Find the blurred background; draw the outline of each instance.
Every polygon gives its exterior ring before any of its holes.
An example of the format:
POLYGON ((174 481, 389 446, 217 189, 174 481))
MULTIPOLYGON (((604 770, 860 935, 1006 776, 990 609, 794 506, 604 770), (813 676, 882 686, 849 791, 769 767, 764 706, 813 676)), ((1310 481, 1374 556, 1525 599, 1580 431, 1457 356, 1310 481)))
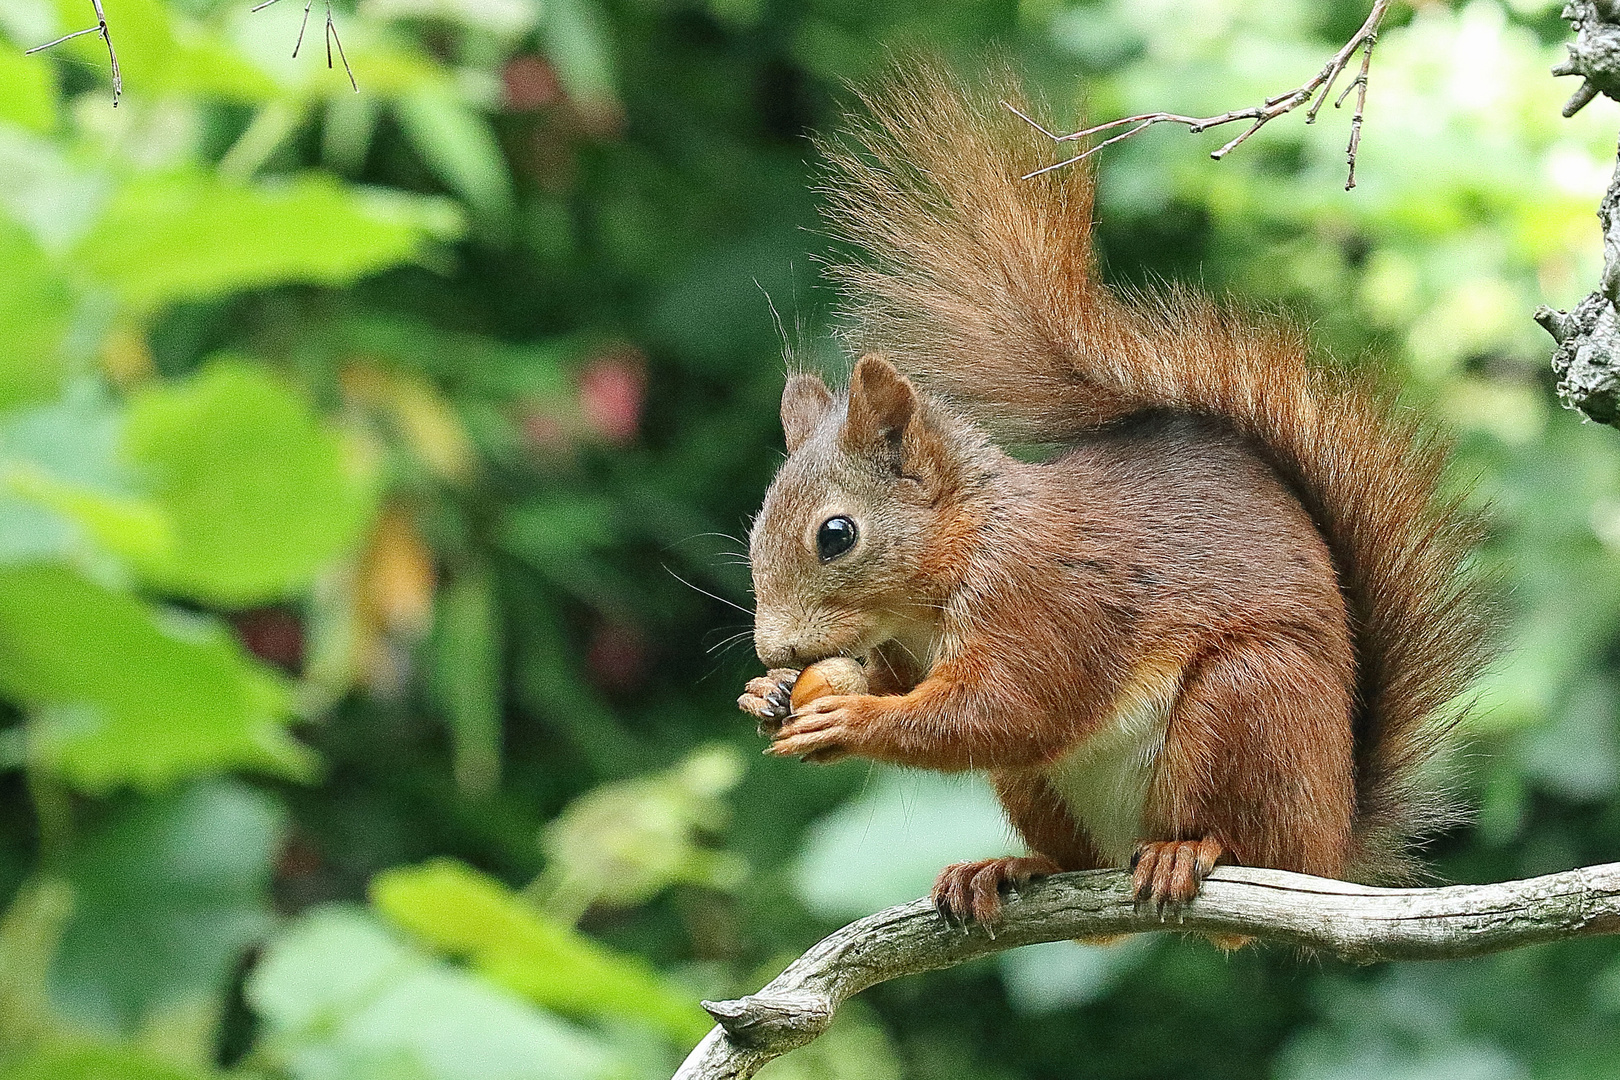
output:
MULTIPOLYGON (((88 1, 0 0, 0 1076, 11 1080, 542 1080, 665 1077, 709 1025, 695 1002, 749 992, 842 921, 921 894, 944 862, 1012 848, 989 794, 974 780, 769 760, 733 699, 753 674, 743 532, 781 453, 776 417, 785 348, 834 372, 808 134, 831 126, 848 91, 895 47, 927 45, 971 71, 994 45, 1012 56, 1065 122, 1160 108, 1213 114, 1300 84, 1362 23, 1363 0, 894 0, 361 0, 330 15, 360 91, 327 58, 326 10, 292 1, 104 0, 126 86, 113 109, 105 48, 94 34, 30 58, 21 50, 94 23, 88 1)), ((1563 121, 1559 0, 1398 4, 1376 52, 1357 191, 1343 191, 1346 113, 1280 120, 1219 165, 1206 155, 1227 136, 1158 128, 1104 154, 1099 239, 1113 280, 1190 282, 1295 313, 1327 354, 1396 370, 1412 407, 1441 418, 1462 440, 1455 473, 1491 511, 1488 563, 1503 577, 1509 652, 1487 681, 1464 765, 1477 820, 1433 846, 1438 872, 1456 882, 1518 877, 1620 858, 1620 436, 1556 407, 1534 306, 1571 307, 1598 279, 1596 205, 1612 169, 1620 109, 1606 99, 1563 121)), ((1466 962, 1357 969, 1268 947, 1223 956, 1204 942, 1153 934, 1110 949, 1050 945, 877 988, 850 1005, 827 1037, 768 1068, 774 1078, 1574 1077, 1620 1073, 1620 944, 1593 939, 1466 962)))

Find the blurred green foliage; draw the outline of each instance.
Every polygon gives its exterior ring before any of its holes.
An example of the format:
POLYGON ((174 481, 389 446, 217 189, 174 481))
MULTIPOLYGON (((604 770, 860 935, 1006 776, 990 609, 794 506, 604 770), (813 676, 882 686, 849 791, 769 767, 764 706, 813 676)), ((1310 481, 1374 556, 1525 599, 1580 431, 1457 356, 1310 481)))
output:
MULTIPOLYGON (((303 4, 210 0, 107 0, 127 92, 112 109, 102 44, 92 35, 32 58, 21 52, 90 21, 80 0, 0 0, 0 911, 0 1076, 8 1080, 431 1080, 665 1076, 706 1027, 697 1000, 751 991, 838 921, 920 893, 941 863, 1010 846, 992 800, 976 781, 768 761, 732 701, 752 662, 741 534, 779 457, 775 415, 785 351, 833 370, 807 134, 833 125, 845 88, 899 48, 929 46, 970 69, 1001 48, 1070 122, 1159 108, 1218 113, 1303 81, 1366 15, 1352 0, 1047 0, 856 4, 836 0, 365 0, 333 10, 360 92, 323 60, 319 9, 295 58, 303 4)), ((1508 878, 1616 858, 1620 820, 1620 453, 1615 436, 1555 408, 1534 305, 1571 306, 1599 273, 1594 208, 1612 167, 1617 110, 1608 102, 1561 121, 1556 1, 1398 4, 1375 58, 1357 191, 1343 193, 1344 115, 1278 121, 1218 166, 1204 153, 1225 138, 1158 128, 1105 152, 1097 237, 1116 281, 1185 280, 1298 315, 1339 362, 1384 364, 1462 439, 1455 476, 1489 505, 1494 534, 1482 558, 1504 578, 1508 652, 1486 683, 1463 779, 1480 816, 1434 848, 1439 872, 1458 881, 1508 878)), ((1156 935, 1106 950, 1056 944, 874 989, 818 1043, 769 1067, 774 1078, 1610 1076, 1620 1065, 1620 947, 1595 940, 1461 963, 1357 970, 1256 947, 1226 959, 1201 942, 1156 935)))

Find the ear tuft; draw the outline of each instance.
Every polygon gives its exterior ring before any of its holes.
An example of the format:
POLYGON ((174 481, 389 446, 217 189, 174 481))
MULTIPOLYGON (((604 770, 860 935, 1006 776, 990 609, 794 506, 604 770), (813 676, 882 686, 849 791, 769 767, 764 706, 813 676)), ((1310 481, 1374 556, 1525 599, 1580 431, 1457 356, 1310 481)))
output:
POLYGON ((849 445, 875 449, 896 446, 918 408, 916 390, 889 360, 879 354, 868 354, 859 360, 851 377, 845 438, 849 445))
POLYGON ((834 405, 834 396, 818 376, 810 374, 798 374, 791 377, 785 386, 781 403, 781 417, 788 452, 792 453, 807 439, 834 405))

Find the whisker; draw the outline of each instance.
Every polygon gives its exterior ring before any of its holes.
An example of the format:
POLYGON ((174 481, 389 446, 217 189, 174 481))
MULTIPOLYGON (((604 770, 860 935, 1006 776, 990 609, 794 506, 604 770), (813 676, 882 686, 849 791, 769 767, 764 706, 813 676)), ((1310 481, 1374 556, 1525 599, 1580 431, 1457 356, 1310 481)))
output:
POLYGON ((890 660, 882 652, 875 652, 874 654, 883 664, 888 671, 889 675, 897 681, 899 681, 899 674, 890 660))
POLYGON ((675 547, 703 538, 716 538, 725 540, 742 550, 724 549, 714 553, 716 560, 729 565, 752 566, 751 559, 747 552, 748 542, 741 537, 720 531, 709 531, 686 536, 670 546, 675 547))
POLYGON ((699 593, 729 606, 742 613, 752 617, 754 613, 748 609, 734 602, 695 585, 674 572, 666 563, 663 568, 678 581, 699 593))
POLYGON ((696 539, 710 537, 725 539, 733 543, 746 546, 746 541, 740 537, 722 532, 716 531, 711 531, 691 535, 679 542, 684 543, 696 539))
POLYGON ((782 342, 783 356, 784 363, 791 368, 794 362, 794 356, 793 349, 780 314, 770 294, 756 278, 754 283, 766 300, 774 326, 782 342))
POLYGON ((708 654, 712 655, 738 643, 752 636, 753 631, 749 629, 733 634, 705 650, 708 654))

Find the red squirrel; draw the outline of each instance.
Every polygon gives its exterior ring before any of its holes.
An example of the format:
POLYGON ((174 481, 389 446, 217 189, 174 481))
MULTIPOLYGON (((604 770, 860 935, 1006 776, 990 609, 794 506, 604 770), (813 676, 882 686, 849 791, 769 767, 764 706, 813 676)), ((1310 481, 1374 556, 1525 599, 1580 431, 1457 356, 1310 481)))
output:
POLYGON ((1092 172, 1077 165, 1035 176, 1051 143, 1003 105, 1010 91, 977 92, 924 64, 900 70, 861 96, 868 113, 824 149, 832 165, 825 188, 833 234, 865 253, 831 264, 846 297, 853 372, 845 394, 804 373, 789 378, 780 407, 788 454, 751 529, 756 651, 770 673, 750 682, 739 703, 773 740, 768 752, 823 763, 851 755, 925 769, 984 771, 1031 854, 952 865, 940 873, 933 897, 947 918, 995 920, 1008 887, 1056 871, 1131 865, 1139 899, 1187 902, 1218 861, 1386 883, 1410 876, 1413 840, 1448 819, 1449 803, 1425 778, 1457 715, 1447 708, 1487 658, 1486 636, 1469 563, 1478 524, 1441 485, 1446 445, 1370 379, 1311 362, 1301 333, 1277 320, 1246 316, 1184 290, 1117 292, 1100 281, 1091 244, 1092 172), (1057 447, 1037 462, 1011 456, 1001 445, 1057 447))

